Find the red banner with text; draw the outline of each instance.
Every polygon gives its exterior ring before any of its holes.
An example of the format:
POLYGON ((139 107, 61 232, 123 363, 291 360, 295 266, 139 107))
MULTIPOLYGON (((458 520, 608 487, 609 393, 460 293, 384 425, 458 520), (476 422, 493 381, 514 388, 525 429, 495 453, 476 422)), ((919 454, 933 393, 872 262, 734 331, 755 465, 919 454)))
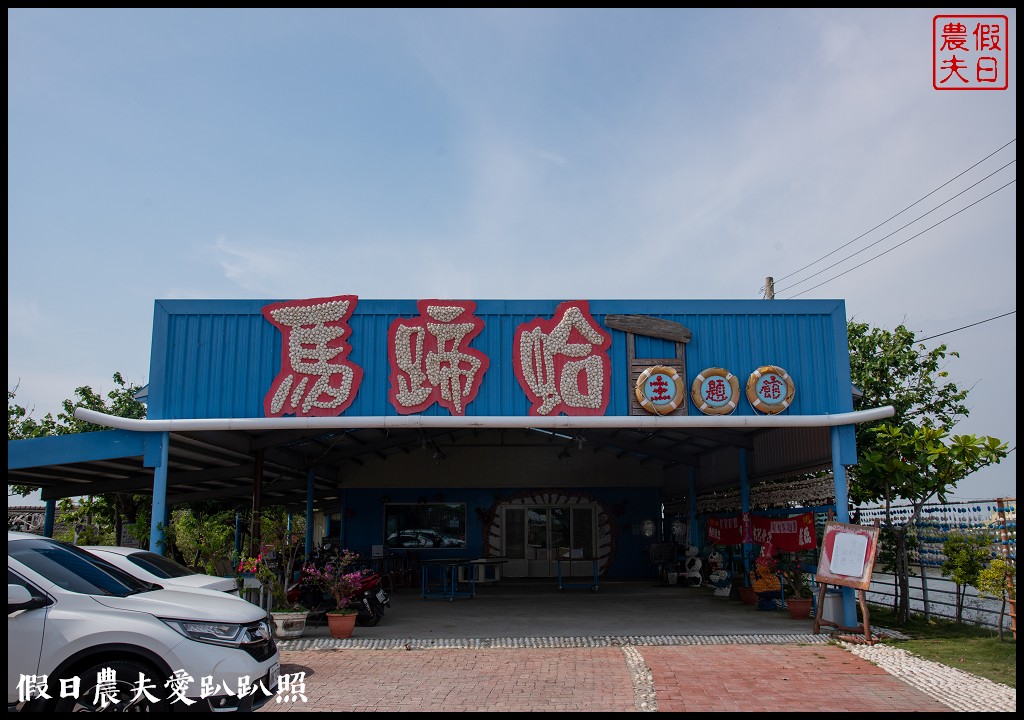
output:
POLYGON ((775 551, 790 552, 813 549, 817 547, 816 533, 813 512, 809 512, 785 518, 754 516, 747 513, 730 517, 708 518, 707 535, 709 541, 716 544, 729 545, 751 542, 762 544, 770 544, 775 551))

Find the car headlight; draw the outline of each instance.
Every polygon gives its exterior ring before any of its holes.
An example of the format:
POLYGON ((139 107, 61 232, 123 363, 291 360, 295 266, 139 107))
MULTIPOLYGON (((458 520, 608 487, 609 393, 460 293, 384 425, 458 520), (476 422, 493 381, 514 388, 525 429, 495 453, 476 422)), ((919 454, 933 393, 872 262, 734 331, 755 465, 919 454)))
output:
POLYGON ((241 624, 191 621, 185 620, 176 620, 162 618, 163 622, 185 637, 194 641, 223 646, 238 647, 247 639, 246 626, 241 624))

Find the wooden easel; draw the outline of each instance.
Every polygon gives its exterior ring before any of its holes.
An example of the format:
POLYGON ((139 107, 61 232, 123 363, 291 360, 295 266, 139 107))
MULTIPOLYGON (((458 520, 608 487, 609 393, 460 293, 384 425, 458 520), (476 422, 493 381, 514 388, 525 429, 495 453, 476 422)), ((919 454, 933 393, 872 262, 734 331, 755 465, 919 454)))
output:
POLYGON ((813 633, 818 634, 822 626, 835 628, 841 631, 851 633, 863 633, 863 642, 868 645, 873 645, 875 641, 871 634, 869 612, 866 599, 866 592, 870 584, 870 580, 878 549, 879 520, 875 519, 873 527, 862 526, 833 522, 833 512, 830 511, 823 536, 821 553, 815 579, 820 585, 818 592, 817 605, 813 627, 813 633), (864 560, 864 569, 862 574, 858 577, 834 574, 831 568, 832 559, 828 553, 829 546, 828 541, 830 533, 845 533, 866 536, 868 543, 867 556, 864 560), (855 588, 862 617, 862 626, 849 627, 836 622, 822 619, 825 598, 828 585, 851 587, 855 588))

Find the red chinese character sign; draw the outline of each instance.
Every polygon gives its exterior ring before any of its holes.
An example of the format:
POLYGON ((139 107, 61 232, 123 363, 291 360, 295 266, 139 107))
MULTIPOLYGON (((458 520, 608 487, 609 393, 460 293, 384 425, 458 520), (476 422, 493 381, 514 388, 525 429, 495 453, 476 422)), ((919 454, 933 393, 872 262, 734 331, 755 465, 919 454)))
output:
POLYGON ((788 408, 792 403, 795 392, 795 387, 793 381, 785 370, 773 365, 761 366, 752 373, 748 379, 746 387, 746 395, 753 408, 758 411, 767 414, 777 414, 788 408))
POLYGON ((604 415, 609 402, 611 363, 608 351, 611 345, 611 336, 602 330, 590 314, 588 301, 571 301, 560 303, 552 320, 538 318, 517 328, 513 343, 514 366, 518 382, 531 400, 530 415, 541 416, 563 414, 571 416, 604 415))
POLYGON ((653 414, 662 415, 667 415, 679 408, 685 402, 685 382, 675 369, 667 366, 654 366, 646 369, 638 376, 635 386, 635 396, 641 407, 653 414))
POLYGON ((829 521, 825 526, 816 576, 818 583, 846 586, 866 591, 870 585, 871 577, 878 549, 879 528, 829 521))
POLYGON ((342 414, 354 400, 364 373, 359 366, 346 360, 351 348, 345 339, 352 331, 348 323, 357 303, 357 296, 347 295, 271 304, 263 308, 262 315, 282 332, 282 357, 281 368, 264 399, 264 412, 269 418, 287 415, 308 416, 334 416, 342 414))
POLYGON ((701 412, 707 415, 724 415, 732 413, 736 409, 740 396, 739 383, 737 377, 727 370, 720 368, 709 368, 704 370, 695 377, 691 387, 691 397, 694 404, 701 412))
POLYGON ((475 399, 484 375, 489 366, 489 359, 485 354, 469 347, 470 342, 480 334, 484 325, 483 320, 474 315, 476 303, 468 301, 419 300, 417 304, 420 314, 418 319, 396 319, 389 328, 388 349, 391 368, 389 397, 392 404, 400 414, 420 413, 436 401, 454 415, 463 415, 467 405, 475 399))
POLYGON ((784 518, 774 517, 754 516, 751 521, 752 527, 752 538, 754 542, 772 547, 774 552, 797 552, 817 548, 817 542, 813 511, 797 515, 784 518))
POLYGON ((933 45, 933 88, 937 90, 1006 90, 1008 86, 1008 47, 1009 43, 1008 17, 1004 15, 936 15, 933 19, 932 35, 933 45))
POLYGON ((710 543, 722 545, 733 545, 743 543, 743 535, 741 525, 741 515, 736 515, 731 517, 709 517, 707 521, 707 538, 710 543))
POLYGON ((777 552, 796 552, 817 548, 817 542, 813 513, 809 512, 784 518, 753 515, 748 512, 729 517, 712 517, 708 519, 707 530, 708 540, 716 544, 728 545, 752 542, 770 547, 769 554, 777 552))

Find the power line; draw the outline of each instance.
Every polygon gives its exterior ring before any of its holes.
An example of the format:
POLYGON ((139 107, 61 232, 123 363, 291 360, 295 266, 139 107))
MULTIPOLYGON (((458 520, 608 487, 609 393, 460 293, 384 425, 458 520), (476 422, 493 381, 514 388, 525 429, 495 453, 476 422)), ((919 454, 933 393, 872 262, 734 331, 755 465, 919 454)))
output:
POLYGON ((1016 182, 1016 178, 943 219, 938 222, 877 255, 814 286, 789 297, 796 297, 822 286, 871 262, 898 248, 968 209, 984 200, 1003 189, 1016 182))
POLYGON ((1011 315, 1017 312, 1014 310, 990 318, 957 328, 953 330, 947 331, 934 335, 916 340, 918 342, 922 342, 949 334, 975 326, 1011 315))
POLYGON ((837 266, 885 240, 930 214, 983 182, 1015 162, 1014 159, 968 187, 911 221, 871 243, 863 248, 791 285, 783 290, 791 289, 837 266))
POLYGON ((962 176, 1016 141, 1015 138, 1002 146, 938 187, 913 203, 879 224, 848 242, 840 246, 818 259, 793 272, 779 278, 779 280, 784 280, 816 264, 867 235, 905 212, 962 176))

